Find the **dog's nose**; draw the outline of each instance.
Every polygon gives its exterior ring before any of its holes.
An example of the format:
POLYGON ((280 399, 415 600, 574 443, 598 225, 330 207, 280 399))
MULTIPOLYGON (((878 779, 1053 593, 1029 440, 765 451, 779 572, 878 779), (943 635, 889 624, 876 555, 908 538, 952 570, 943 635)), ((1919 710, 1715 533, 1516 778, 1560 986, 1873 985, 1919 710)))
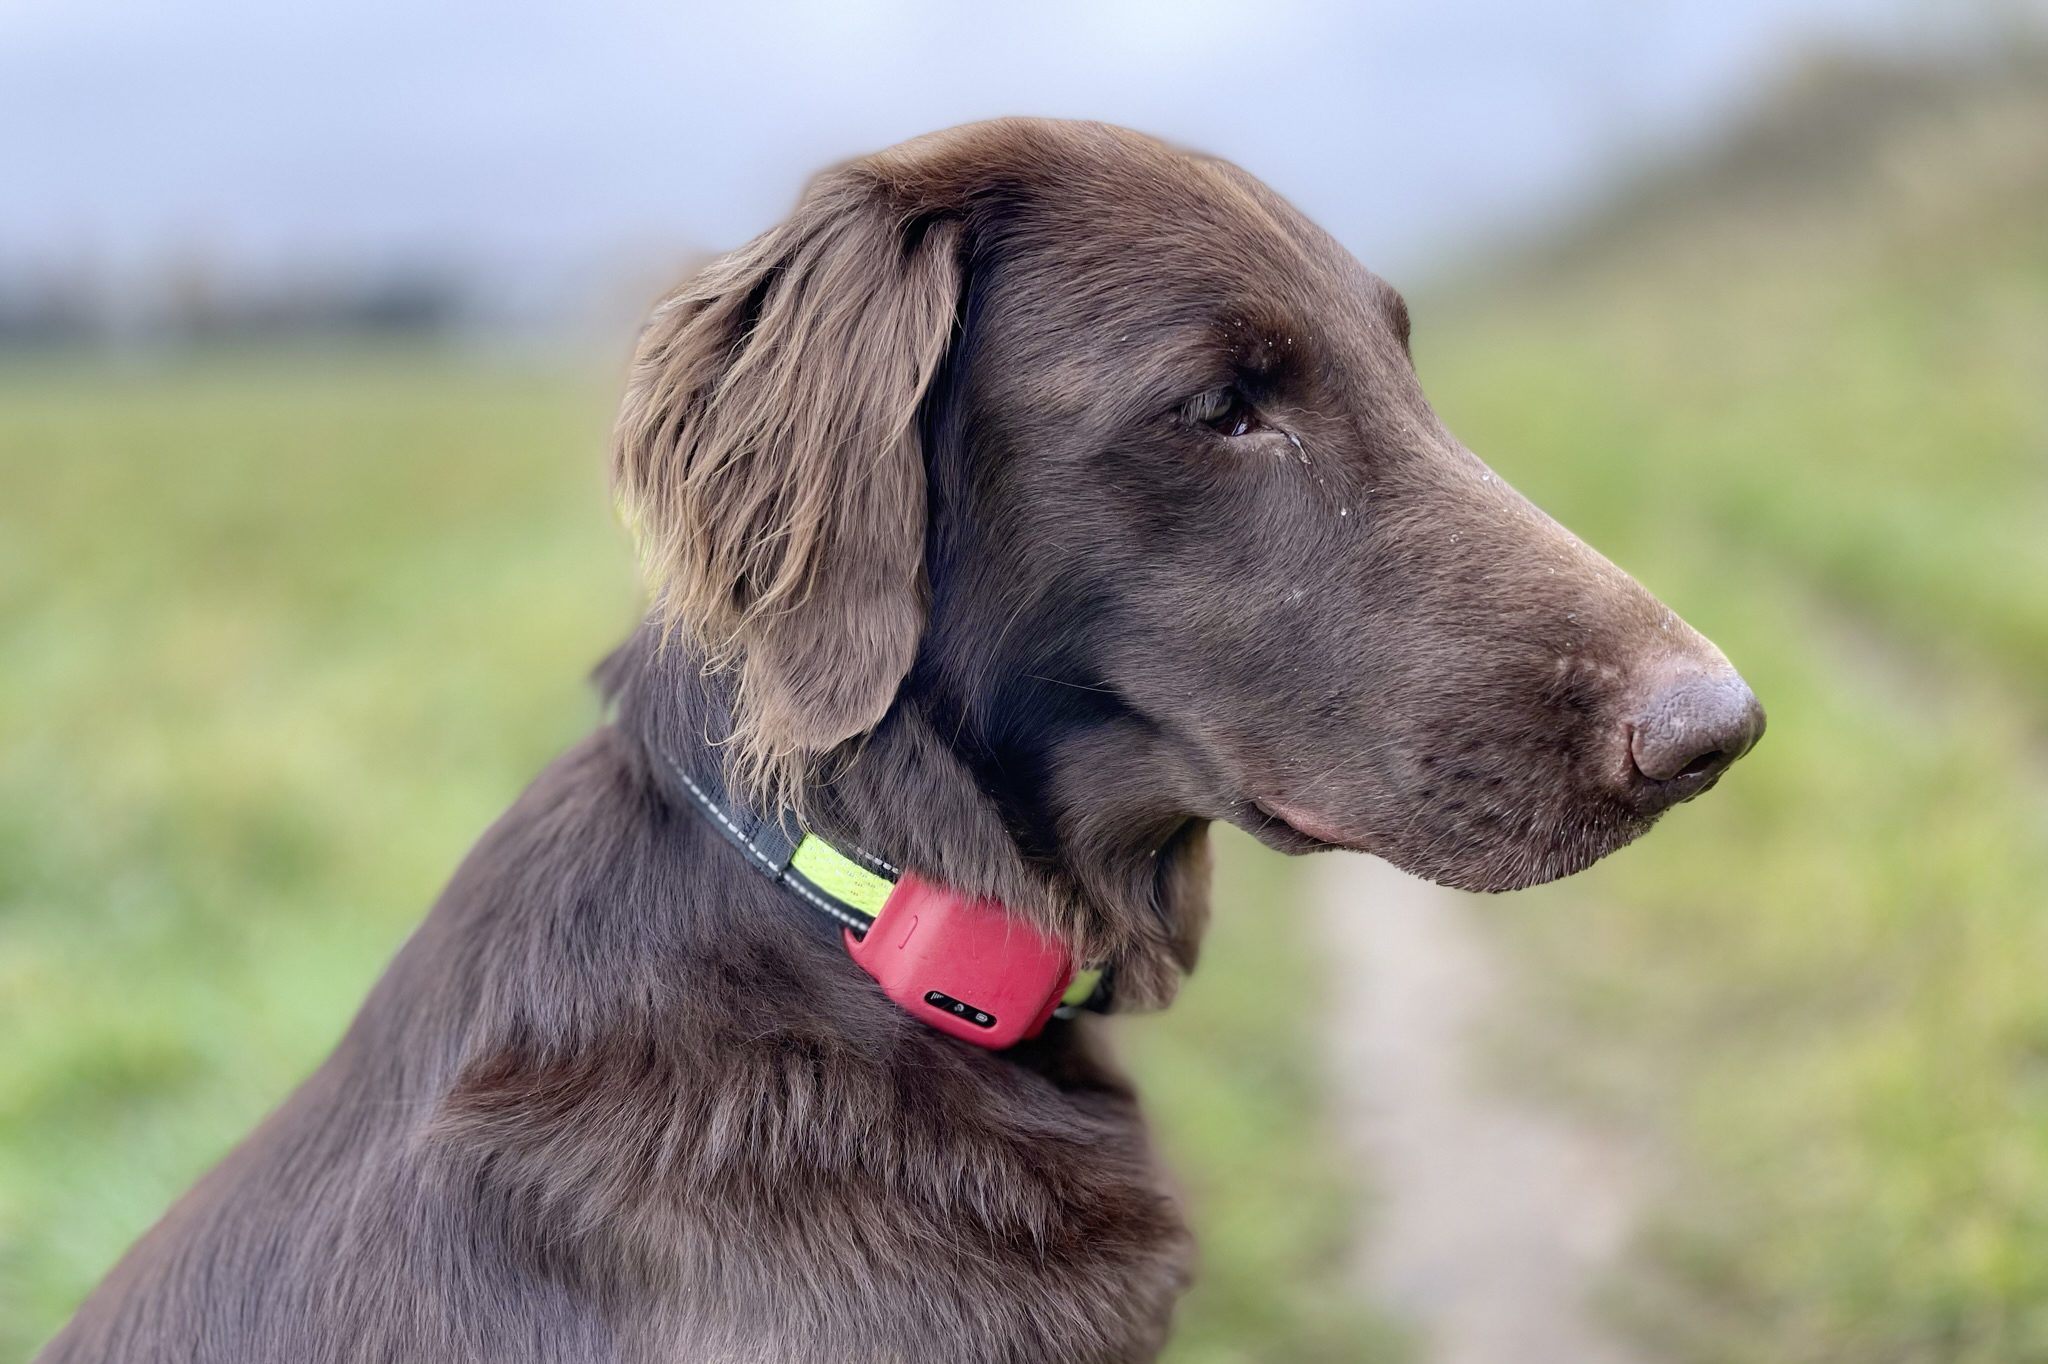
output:
POLYGON ((1732 764, 1752 748, 1764 732, 1766 718, 1762 706, 1742 678, 1726 666, 1688 669, 1660 684, 1631 723, 1628 749, 1644 800, 1658 810, 1704 791, 1732 764))

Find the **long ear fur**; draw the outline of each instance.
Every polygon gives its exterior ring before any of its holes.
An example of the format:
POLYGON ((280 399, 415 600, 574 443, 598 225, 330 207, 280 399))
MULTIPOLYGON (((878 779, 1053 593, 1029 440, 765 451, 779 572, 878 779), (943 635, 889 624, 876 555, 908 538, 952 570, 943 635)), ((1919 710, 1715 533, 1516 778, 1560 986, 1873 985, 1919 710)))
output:
POLYGON ((637 535, 665 626, 689 636, 710 668, 734 675, 734 726, 726 764, 734 788, 758 800, 797 804, 816 759, 872 728, 886 712, 914 658, 927 612, 924 560, 926 477, 918 434, 920 403, 952 336, 961 283, 959 228, 953 221, 919 223, 856 166, 813 183, 791 220, 706 268, 659 304, 640 341, 614 437, 613 482, 637 535))

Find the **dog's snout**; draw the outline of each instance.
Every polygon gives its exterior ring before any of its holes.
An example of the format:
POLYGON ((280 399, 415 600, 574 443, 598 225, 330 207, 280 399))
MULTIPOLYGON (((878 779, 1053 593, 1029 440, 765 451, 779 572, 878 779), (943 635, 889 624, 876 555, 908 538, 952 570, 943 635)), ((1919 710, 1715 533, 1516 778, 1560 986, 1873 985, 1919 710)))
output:
POLYGON ((1687 669, 1666 680, 1654 690, 1630 724, 1628 738, 1629 757, 1646 801, 1660 808, 1704 791, 1718 776, 1753 747, 1766 728, 1763 707, 1741 677, 1724 666, 1687 669))

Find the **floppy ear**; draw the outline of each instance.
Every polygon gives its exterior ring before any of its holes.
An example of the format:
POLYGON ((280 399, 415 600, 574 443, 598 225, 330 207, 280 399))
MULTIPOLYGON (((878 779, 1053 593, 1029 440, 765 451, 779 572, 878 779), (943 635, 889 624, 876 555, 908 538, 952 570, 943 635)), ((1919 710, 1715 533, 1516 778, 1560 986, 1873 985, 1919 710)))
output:
POLYGON ((918 435, 920 403, 953 333, 961 276, 958 223, 921 221, 856 167, 814 181, 791 220, 709 266, 658 305, 640 341, 614 437, 613 482, 639 540, 665 626, 690 636, 710 668, 734 674, 734 729, 727 761, 735 787, 759 799, 794 800, 813 759, 872 728, 886 712, 913 660, 925 621, 926 474, 918 435))

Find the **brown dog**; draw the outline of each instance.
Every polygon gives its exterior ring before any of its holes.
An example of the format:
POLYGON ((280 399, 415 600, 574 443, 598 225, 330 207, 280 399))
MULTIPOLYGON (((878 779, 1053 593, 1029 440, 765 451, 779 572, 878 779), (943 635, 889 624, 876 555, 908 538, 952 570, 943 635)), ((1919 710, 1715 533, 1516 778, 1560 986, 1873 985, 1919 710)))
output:
POLYGON ((1286 852, 1358 847, 1449 885, 1500 891, 1571 873, 1644 831, 1662 810, 1707 788, 1762 732, 1761 709, 1719 653, 1645 592, 1500 482, 1430 412, 1411 369, 1403 301, 1271 192, 1240 171, 1106 126, 1013 121, 956 129, 868 158, 818 179, 790 221, 711 267, 659 307, 643 338, 617 432, 616 471, 663 608, 600 672, 616 718, 544 773, 478 845, 324 1067, 126 1256, 42 1357, 72 1361, 1067 1361, 1151 1359, 1188 1273, 1190 1242, 1093 1020, 1062 1021, 1008 1052, 965 1046, 899 1009, 849 958, 840 936, 680 798, 674 776, 724 777, 744 805, 800 810, 810 827, 1007 909, 1113 973, 1120 1008, 1161 1006, 1193 963, 1206 911, 1206 826, 1227 819, 1286 852))

